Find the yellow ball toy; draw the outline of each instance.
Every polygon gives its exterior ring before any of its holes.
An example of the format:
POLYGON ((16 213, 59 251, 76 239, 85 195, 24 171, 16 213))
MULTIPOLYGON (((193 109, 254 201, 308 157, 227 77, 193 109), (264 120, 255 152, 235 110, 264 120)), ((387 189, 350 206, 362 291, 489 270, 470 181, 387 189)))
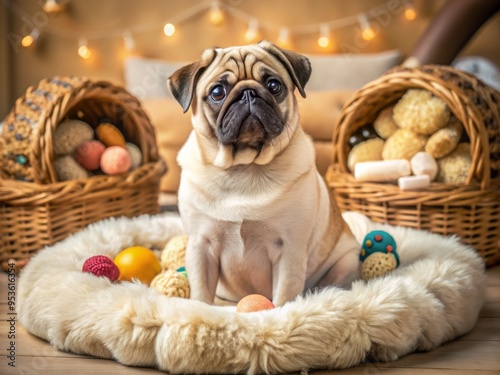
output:
POLYGON ((139 280, 144 283, 149 285, 156 275, 161 272, 161 266, 158 258, 152 250, 142 246, 134 246, 125 249, 122 251, 115 257, 114 262, 120 270, 120 275, 119 280, 124 281, 131 281, 135 279, 139 280))

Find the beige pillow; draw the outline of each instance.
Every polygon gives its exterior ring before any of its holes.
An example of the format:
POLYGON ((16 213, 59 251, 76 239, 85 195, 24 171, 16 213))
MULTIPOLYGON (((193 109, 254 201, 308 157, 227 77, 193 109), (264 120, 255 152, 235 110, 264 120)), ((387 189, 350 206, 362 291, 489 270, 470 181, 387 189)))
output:
POLYGON ((354 94, 354 90, 337 90, 333 91, 328 91, 306 92, 307 98, 298 97, 298 102, 300 117, 300 122, 302 127, 314 140, 331 141, 334 127, 338 120, 342 107, 350 97, 354 94))
POLYGON ((401 63, 402 57, 401 51, 397 50, 391 50, 387 51, 370 53, 350 53, 326 55, 308 55, 312 69, 312 73, 308 83, 306 89, 310 91, 358 89, 373 80, 379 77, 391 68, 401 63))
POLYGON ((124 59, 124 79, 127 90, 140 99, 160 98, 164 97, 174 99, 167 86, 167 80, 170 75, 178 69, 188 64, 188 62, 178 61, 168 61, 160 59, 154 59, 134 56, 124 59))

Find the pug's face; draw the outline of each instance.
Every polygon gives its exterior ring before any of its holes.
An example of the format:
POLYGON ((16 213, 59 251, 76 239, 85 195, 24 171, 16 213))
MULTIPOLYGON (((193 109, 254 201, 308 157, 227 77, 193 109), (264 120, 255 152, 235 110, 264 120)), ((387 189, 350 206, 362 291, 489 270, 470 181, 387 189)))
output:
POLYGON ((304 87, 311 73, 310 63, 305 57, 290 51, 284 50, 268 42, 261 42, 255 45, 206 50, 199 61, 179 69, 169 78, 168 85, 173 95, 179 102, 185 111, 192 107, 194 129, 198 134, 198 142, 205 158, 214 165, 225 168, 240 164, 267 164, 282 150, 287 146, 298 125, 298 112, 294 92, 296 88, 305 97, 304 87))

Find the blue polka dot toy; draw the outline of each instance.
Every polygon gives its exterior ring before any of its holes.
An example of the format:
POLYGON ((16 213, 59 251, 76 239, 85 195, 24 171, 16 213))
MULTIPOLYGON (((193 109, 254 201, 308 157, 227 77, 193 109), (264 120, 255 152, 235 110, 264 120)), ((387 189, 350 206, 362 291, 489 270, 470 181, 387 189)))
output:
POLYGON ((394 255, 395 258, 399 267, 399 256, 397 252, 396 242, 392 236, 388 233, 384 231, 380 230, 374 230, 366 235, 363 241, 362 246, 360 257, 360 260, 363 261, 369 256, 376 252, 380 252, 394 255))
POLYGON ((361 246, 360 259, 362 263, 362 276, 365 280, 382 275, 398 267, 400 263, 399 257, 395 240, 389 233, 381 230, 376 230, 367 234, 364 239, 361 246))

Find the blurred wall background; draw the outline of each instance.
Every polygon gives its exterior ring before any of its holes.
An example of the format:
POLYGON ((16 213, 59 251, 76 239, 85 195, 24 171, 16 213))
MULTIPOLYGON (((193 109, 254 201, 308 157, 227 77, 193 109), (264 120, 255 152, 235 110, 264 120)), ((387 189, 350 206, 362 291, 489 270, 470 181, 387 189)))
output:
MULTIPOLYGON (((62 13, 52 15, 43 11, 46 0, 0 0, 0 118, 4 117, 18 97, 31 85, 43 78, 55 75, 79 75, 123 83, 123 62, 127 55, 135 55, 172 61, 189 61, 197 58, 203 49, 214 46, 222 47, 248 43, 245 37, 250 21, 258 21, 257 38, 276 42, 285 27, 289 30, 288 47, 298 52, 312 54, 365 53, 396 49, 406 54, 411 50, 433 16, 445 0, 415 0, 410 3, 416 12, 416 18, 410 21, 404 17, 407 0, 356 0, 348 1, 314 0, 225 0, 220 2, 221 20, 213 19, 214 2, 194 0, 70 0, 62 13), (317 39, 328 23, 338 25, 337 21, 359 19, 329 30, 330 44, 325 49, 318 46, 317 39), (364 14, 373 28, 376 37, 369 41, 362 39, 359 32, 364 14), (35 29, 40 32, 37 40, 29 47, 21 46, 22 38, 35 29), (78 53, 79 44, 83 40, 92 53, 88 59, 81 58, 78 53), (163 24, 173 22, 176 26, 176 33, 168 38, 163 32, 163 24)), ((478 33, 461 54, 485 56, 500 66, 500 14, 496 14, 478 33)))

